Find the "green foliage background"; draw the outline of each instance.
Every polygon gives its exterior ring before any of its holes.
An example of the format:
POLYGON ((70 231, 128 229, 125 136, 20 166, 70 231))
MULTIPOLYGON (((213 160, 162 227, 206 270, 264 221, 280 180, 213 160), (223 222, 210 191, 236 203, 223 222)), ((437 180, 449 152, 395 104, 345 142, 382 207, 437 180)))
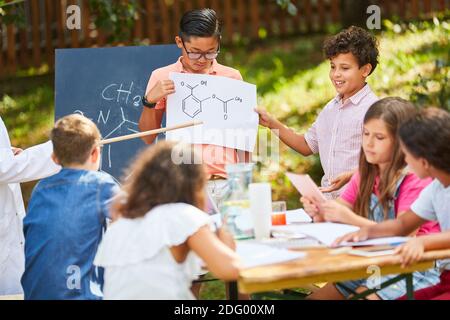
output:
MULTIPOLYGON (((223 49, 219 62, 235 67, 240 70, 245 80, 257 84, 259 105, 264 107, 286 124, 304 133, 312 123, 322 108, 336 94, 328 77, 329 62, 323 59, 322 46, 325 35, 312 35, 285 39, 264 40, 257 44, 239 45, 223 49)), ((448 82, 450 75, 450 21, 448 12, 428 21, 420 21, 407 23, 384 20, 384 29, 377 34, 380 44, 380 63, 368 81, 372 88, 379 97, 398 96, 412 100, 418 108, 434 106, 450 110, 450 89, 448 82)), ((8 129, 13 145, 24 148, 48 140, 48 133, 53 124, 54 110, 54 95, 53 74, 48 74, 48 66, 43 68, 21 71, 14 79, 0 80, 0 113, 8 129)), ((289 209, 299 207, 298 194, 289 183, 284 175, 285 171, 308 172, 319 183, 322 172, 317 156, 305 158, 280 143, 279 163, 263 159, 258 159, 255 181, 271 181, 274 200, 287 200, 289 209)), ((204 288, 202 298, 224 298, 223 283, 214 282, 204 288)), ((28 199, 33 183, 23 184, 25 201, 28 199)), ((258 134, 270 136, 270 132, 261 127, 258 134)))

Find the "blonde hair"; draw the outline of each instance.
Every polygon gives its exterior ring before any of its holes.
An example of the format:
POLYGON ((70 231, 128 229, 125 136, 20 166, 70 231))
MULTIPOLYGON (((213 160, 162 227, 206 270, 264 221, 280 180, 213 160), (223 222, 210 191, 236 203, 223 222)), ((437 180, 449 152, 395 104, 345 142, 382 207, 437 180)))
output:
POLYGON ((78 114, 72 114, 59 119, 55 124, 50 135, 54 150, 55 155, 63 167, 70 164, 82 164, 86 162, 92 150, 98 143, 101 139, 101 135, 95 123, 83 116, 78 114))

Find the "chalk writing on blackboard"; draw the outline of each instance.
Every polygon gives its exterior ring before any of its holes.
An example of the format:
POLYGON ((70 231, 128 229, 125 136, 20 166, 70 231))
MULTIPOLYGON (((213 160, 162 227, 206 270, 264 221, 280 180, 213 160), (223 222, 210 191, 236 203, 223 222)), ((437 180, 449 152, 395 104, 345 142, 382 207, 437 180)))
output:
MULTIPOLYGON (((113 118, 119 118, 119 123, 108 131, 103 133, 103 139, 106 139, 119 132, 123 134, 123 130, 133 133, 139 133, 138 123, 135 122, 128 119, 123 106, 127 107, 130 103, 134 107, 140 107, 141 96, 139 95, 132 96, 132 92, 134 83, 132 81, 131 84, 126 90, 123 83, 117 84, 107 84, 101 92, 101 98, 106 101, 113 103, 115 105, 105 110, 99 110, 97 115, 93 118, 88 117, 99 126, 108 128, 108 122, 113 118), (116 112, 119 110, 120 114, 113 117, 111 117, 111 111, 116 112)), ((101 170, 106 166, 112 169, 112 159, 111 154, 113 146, 112 144, 105 147, 104 153, 106 153, 106 164, 102 160, 100 170, 101 170)), ((72 113, 77 113, 87 117, 84 111, 77 109, 72 113)))

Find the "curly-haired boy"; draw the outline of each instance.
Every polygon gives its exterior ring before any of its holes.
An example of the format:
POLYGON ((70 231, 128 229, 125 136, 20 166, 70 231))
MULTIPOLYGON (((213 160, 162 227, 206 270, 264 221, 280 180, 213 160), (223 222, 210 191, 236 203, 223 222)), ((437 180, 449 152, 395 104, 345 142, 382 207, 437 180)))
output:
POLYGON ((367 77, 373 72, 378 63, 378 51, 376 38, 367 31, 361 28, 353 26, 326 40, 324 44, 324 52, 326 57, 330 62, 330 79, 336 90, 337 94, 323 109, 309 130, 304 134, 296 133, 262 109, 256 109, 260 117, 260 124, 274 130, 283 142, 304 156, 319 153, 322 166, 325 174, 322 180, 323 191, 328 193, 328 198, 337 198, 342 188, 348 181, 357 167, 362 142, 363 122, 364 115, 368 109, 378 98, 366 82, 367 77))

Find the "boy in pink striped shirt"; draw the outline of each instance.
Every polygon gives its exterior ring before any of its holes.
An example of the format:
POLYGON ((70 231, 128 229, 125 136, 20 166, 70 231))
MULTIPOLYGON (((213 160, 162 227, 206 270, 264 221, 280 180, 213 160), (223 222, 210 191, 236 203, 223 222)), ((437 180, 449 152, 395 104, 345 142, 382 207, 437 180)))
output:
POLYGON ((305 134, 298 134, 262 109, 256 109, 260 117, 260 124, 273 130, 285 144, 305 156, 318 153, 325 174, 322 180, 322 191, 327 192, 327 198, 336 198, 340 195, 343 186, 347 183, 358 166, 358 162, 362 141, 363 120, 367 110, 378 98, 366 82, 367 77, 373 72, 378 63, 378 51, 376 38, 367 31, 361 28, 353 26, 324 41, 324 54, 330 61, 330 79, 336 90, 337 94, 323 109, 314 123, 305 134))

